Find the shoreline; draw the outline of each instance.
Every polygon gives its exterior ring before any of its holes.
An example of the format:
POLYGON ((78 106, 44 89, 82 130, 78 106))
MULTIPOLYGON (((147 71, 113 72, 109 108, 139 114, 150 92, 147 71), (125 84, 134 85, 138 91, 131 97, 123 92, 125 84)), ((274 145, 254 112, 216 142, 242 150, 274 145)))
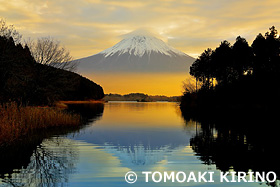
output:
POLYGON ((98 103, 105 103, 105 101, 101 100, 88 100, 82 101, 83 100, 79 101, 58 101, 58 105, 59 103, 66 104, 83 104, 98 103))
POLYGON ((82 101, 82 100, 80 101, 58 101, 55 103, 54 104, 55 108, 59 108, 66 109, 68 108, 68 104, 103 104, 106 102, 102 100, 88 100, 82 101))
POLYGON ((15 144, 23 139, 28 138, 32 134, 37 132, 35 131, 45 130, 55 128, 59 128, 76 127, 80 126, 82 122, 80 114, 70 113, 64 109, 59 107, 51 107, 29 106, 24 106, 18 105, 14 102, 13 102, 0 105, 0 147, 6 147, 15 144))

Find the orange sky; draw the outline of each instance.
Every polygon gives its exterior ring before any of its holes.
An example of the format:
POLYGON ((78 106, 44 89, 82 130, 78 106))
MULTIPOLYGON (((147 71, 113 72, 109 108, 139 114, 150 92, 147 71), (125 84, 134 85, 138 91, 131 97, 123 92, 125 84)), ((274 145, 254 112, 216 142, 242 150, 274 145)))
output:
MULTIPOLYGON (((70 50, 71 54, 75 59, 90 56, 114 45, 121 40, 120 36, 140 28, 144 28, 158 34, 158 36, 170 45, 194 57, 196 57, 209 47, 215 49, 223 39, 233 43, 238 35, 246 38, 250 44, 258 33, 264 33, 273 25, 280 29, 280 1, 276 0, 157 0, 72 0, 0 0, 0 12, 1 18, 4 18, 8 24, 13 24, 18 31, 22 34, 24 39, 50 36, 60 41, 66 48, 70 50)), ((115 76, 111 80, 109 75, 103 75, 89 76, 93 80, 102 85, 106 93, 113 92, 123 93, 134 92, 144 92, 150 94, 155 94, 176 95, 181 94, 182 86, 181 82, 185 79, 183 75, 161 75, 145 75, 145 77, 138 75, 131 76, 125 75, 115 75, 120 78, 117 81, 115 76)))
POLYGON ((221 40, 228 40, 232 43, 238 35, 245 37, 251 42, 256 36, 260 32, 264 33, 273 25, 280 29, 279 21, 280 19, 280 1, 274 0, 152 0, 76 0, 0 0, 0 15, 10 24, 14 24, 17 29, 22 33, 25 38, 29 37, 33 38, 45 36, 51 36, 57 39, 70 50, 75 59, 88 56, 98 53, 120 41, 119 36, 140 28, 145 28, 159 34, 170 45, 190 55, 195 57, 208 47, 214 48, 219 44, 221 40))
POLYGON ((105 93, 116 93, 120 94, 135 93, 145 93, 151 95, 156 95, 177 96, 182 95, 183 88, 183 81, 188 77, 187 73, 98 73, 100 74, 84 75, 99 84, 103 87, 105 93))

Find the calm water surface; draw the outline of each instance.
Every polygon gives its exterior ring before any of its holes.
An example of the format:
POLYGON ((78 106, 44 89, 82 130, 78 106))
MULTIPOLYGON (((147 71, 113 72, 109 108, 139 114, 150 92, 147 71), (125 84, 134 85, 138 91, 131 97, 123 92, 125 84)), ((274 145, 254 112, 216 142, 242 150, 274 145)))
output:
MULTIPOLYGON (((13 166, 12 171, 3 171, 0 185, 5 186, 98 186, 105 187, 142 186, 261 186, 269 185, 265 183, 219 183, 220 167, 217 167, 215 159, 211 159, 211 154, 204 154, 196 146, 208 136, 201 136, 204 132, 200 123, 191 120, 185 121, 182 116, 177 103, 127 103, 115 102, 113 103, 106 103, 103 110, 97 114, 92 111, 94 107, 86 107, 80 106, 89 119, 88 124, 81 129, 62 135, 57 135, 46 138, 38 145, 34 148, 28 158, 26 163, 13 166), (191 171, 197 172, 202 171, 214 171, 214 183, 170 183, 155 183, 151 182, 147 183, 141 174, 142 171, 158 171, 162 172, 167 171, 183 171, 187 173, 191 171), (132 170, 138 174, 138 181, 133 184, 127 184, 124 179, 125 173, 132 170)), ((212 128, 210 137, 214 138, 218 136, 216 131, 212 128)), ((242 137, 243 146, 246 143, 246 138, 242 137)), ((234 166, 229 165, 230 170, 235 170, 234 166)), ((211 148, 203 147, 204 152, 211 148)), ((244 168, 248 170, 252 168, 244 168)))

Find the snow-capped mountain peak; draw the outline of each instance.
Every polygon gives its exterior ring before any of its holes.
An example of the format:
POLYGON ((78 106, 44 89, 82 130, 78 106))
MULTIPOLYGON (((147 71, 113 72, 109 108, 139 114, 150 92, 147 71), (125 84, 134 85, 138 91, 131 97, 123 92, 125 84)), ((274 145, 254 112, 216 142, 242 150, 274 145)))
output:
POLYGON ((79 62, 78 69, 79 72, 110 72, 108 71, 115 72, 187 72, 190 66, 194 59, 188 55, 172 47, 167 44, 162 40, 147 32, 134 31, 134 32, 126 34, 120 42, 113 46, 97 54, 77 60, 79 62))
POLYGON ((112 56, 116 54, 121 55, 125 53, 129 53, 131 55, 142 57, 145 53, 149 55, 153 52, 158 53, 160 53, 169 56, 173 56, 174 54, 186 56, 186 54, 170 46, 161 40, 153 36, 146 34, 141 34, 133 35, 135 34, 132 34, 128 35, 122 40, 118 43, 112 47, 105 50, 98 54, 102 54, 106 57, 112 56))

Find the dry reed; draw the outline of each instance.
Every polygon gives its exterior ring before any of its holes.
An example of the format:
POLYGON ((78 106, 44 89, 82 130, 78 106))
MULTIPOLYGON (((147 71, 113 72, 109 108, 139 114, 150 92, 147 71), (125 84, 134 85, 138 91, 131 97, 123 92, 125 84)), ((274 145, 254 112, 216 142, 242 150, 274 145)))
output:
POLYGON ((28 107, 19 106, 15 103, 11 103, 0 106, 0 146, 3 144, 8 144, 20 139, 32 132, 32 131, 43 130, 48 128, 57 127, 75 126, 79 125, 81 121, 79 115, 67 113, 61 109, 46 107, 36 107, 26 106, 28 107))

